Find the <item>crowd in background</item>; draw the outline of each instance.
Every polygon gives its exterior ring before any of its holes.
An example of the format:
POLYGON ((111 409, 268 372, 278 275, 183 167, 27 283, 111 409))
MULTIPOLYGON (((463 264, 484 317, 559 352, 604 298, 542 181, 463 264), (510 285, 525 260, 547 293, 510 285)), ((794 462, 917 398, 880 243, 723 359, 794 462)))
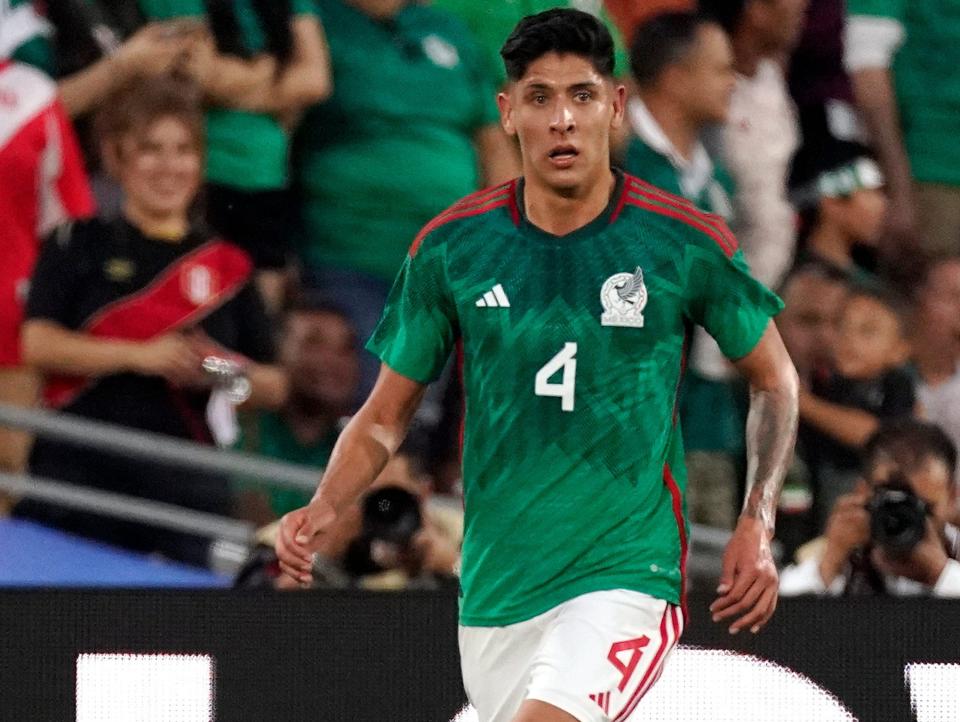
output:
MULTIPOLYGON (((372 388, 379 362, 363 349, 410 243, 424 224, 464 195, 520 175, 519 150, 499 126, 495 94, 506 82, 498 47, 520 17, 565 3, 505 0, 65 0, 57 2, 0 1, 0 403, 55 408, 103 421, 324 467, 343 424, 372 388)), ((877 458, 890 456, 931 511, 932 536, 950 558, 960 551, 954 447, 960 443, 960 83, 960 20, 922 0, 657 0, 570 0, 569 5, 602 16, 616 36, 618 77, 628 87, 627 125, 616 143, 614 164, 727 220, 755 276, 781 294, 786 307, 776 322, 802 379, 800 439, 780 504, 779 539, 807 576, 793 591, 841 593, 840 577, 856 580, 850 554, 868 542, 870 489, 891 474, 877 458), (912 439, 913 456, 902 451, 899 438, 912 439)), ((233 478, 151 471, 143 464, 3 429, 0 454, 2 466, 267 524, 306 502, 310 495, 233 478)), ((732 529, 744 490, 747 390, 711 338, 696 332, 679 406, 689 471, 688 504, 693 522, 732 529)), ((438 498, 458 496, 459 389, 452 365, 426 397, 402 456, 377 485, 408 490, 424 514, 413 560, 396 561, 402 568, 452 574, 460 529, 438 498)), ((202 565, 205 550, 196 538, 158 532, 37 502, 10 500, 13 514, 127 547, 202 565)), ((356 556, 360 506, 324 552, 334 563, 356 556)), ((930 562, 921 589, 943 591, 943 565, 930 562)), ((875 560, 882 576, 914 578, 891 561, 875 560)))

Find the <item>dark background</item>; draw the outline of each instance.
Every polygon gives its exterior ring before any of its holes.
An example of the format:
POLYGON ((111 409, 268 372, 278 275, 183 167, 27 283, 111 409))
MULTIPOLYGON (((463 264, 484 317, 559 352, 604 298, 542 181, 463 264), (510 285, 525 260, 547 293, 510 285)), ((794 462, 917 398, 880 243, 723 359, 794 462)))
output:
MULTIPOLYGON (((229 591, 0 590, 0 720, 72 720, 75 715, 75 662, 79 653, 207 653, 215 659, 217 720, 221 722, 292 720, 447 722, 464 704, 456 642, 456 597, 444 592, 312 592, 276 593, 229 591)), ((683 644, 737 650, 776 661, 806 675, 832 692, 863 722, 912 720, 902 672, 907 662, 960 662, 960 601, 888 599, 782 600, 771 625, 759 635, 730 636, 707 616, 708 597, 695 596, 690 599, 691 619, 683 644)))

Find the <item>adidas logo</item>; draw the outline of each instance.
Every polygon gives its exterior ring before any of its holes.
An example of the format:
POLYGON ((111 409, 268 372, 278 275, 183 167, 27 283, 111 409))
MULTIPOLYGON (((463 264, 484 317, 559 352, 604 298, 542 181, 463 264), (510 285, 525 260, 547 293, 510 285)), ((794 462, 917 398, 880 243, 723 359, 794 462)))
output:
POLYGON ((478 307, 503 308, 510 307, 510 302, 501 284, 497 284, 489 291, 484 294, 483 297, 477 300, 475 305, 478 307))

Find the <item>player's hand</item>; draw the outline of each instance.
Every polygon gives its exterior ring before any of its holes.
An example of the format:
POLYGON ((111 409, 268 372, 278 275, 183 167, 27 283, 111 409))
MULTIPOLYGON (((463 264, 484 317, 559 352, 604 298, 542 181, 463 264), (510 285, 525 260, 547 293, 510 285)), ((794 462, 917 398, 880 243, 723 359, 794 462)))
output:
POLYGON ((284 573, 302 585, 309 585, 312 581, 312 567, 314 555, 322 542, 324 533, 331 528, 337 517, 337 513, 332 506, 321 499, 315 499, 306 506, 288 513, 281 519, 280 526, 275 545, 280 567, 284 573))
POLYGON ((728 629, 732 635, 746 628, 756 634, 771 617, 775 609, 778 596, 778 574, 773 560, 767 531, 761 520, 742 516, 724 553, 722 571, 717 591, 719 596, 710 607, 714 622, 736 618, 728 629))
POLYGON ((120 46, 114 58, 122 73, 127 77, 142 74, 155 75, 169 72, 182 58, 187 48, 185 40, 180 33, 174 32, 174 24, 153 22, 148 24, 136 32, 120 46))

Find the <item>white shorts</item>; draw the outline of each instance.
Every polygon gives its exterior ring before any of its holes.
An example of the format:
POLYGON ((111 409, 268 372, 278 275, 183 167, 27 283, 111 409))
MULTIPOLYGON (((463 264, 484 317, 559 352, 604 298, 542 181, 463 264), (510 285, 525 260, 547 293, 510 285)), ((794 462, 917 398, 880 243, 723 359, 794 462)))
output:
POLYGON ((679 607, 641 593, 624 590, 613 590, 584 594, 529 620, 504 627, 459 627, 459 641, 463 679, 468 698, 477 711, 480 722, 511 722, 525 699, 541 700, 559 708, 583 722, 622 722, 629 719, 640 700, 660 677, 666 659, 679 640, 683 627, 683 615, 679 607))

